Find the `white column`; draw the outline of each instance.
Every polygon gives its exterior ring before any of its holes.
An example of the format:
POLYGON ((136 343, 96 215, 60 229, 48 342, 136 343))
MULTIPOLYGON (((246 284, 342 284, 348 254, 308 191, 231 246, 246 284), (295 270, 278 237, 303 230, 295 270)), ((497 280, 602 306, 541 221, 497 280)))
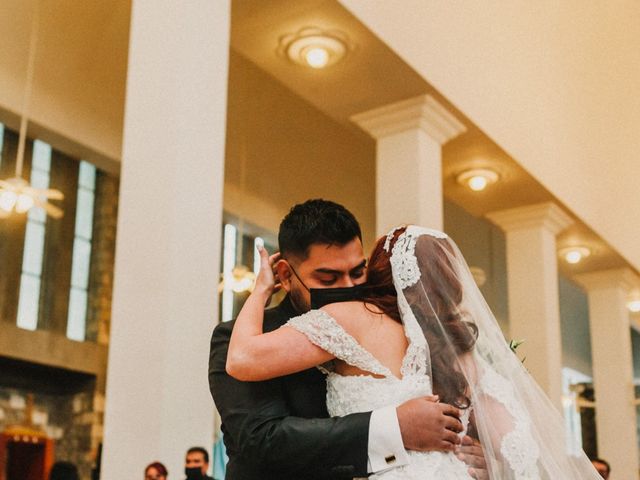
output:
POLYGON ((629 291, 639 280, 629 269, 616 269, 579 275, 574 279, 586 289, 588 295, 593 373, 596 407, 596 426, 598 449, 598 455, 611 463, 613 477, 623 479, 637 479, 639 469, 636 424, 636 408, 634 404, 633 369, 630 316, 626 307, 629 291))
POLYGON ((506 233, 509 320, 510 338, 525 341, 518 349, 518 356, 526 356, 526 367, 557 407, 561 409, 562 381, 562 352, 559 305, 558 275, 556 245, 556 235, 561 231, 573 223, 572 219, 553 203, 544 203, 490 213, 486 216, 506 233))
POLYGON ((376 164, 376 230, 378 235, 384 234, 391 228, 401 223, 410 223, 437 229, 443 229, 442 163, 442 145, 467 130, 464 125, 429 94, 387 105, 354 116, 350 119, 377 140, 376 164))
POLYGON ((176 479, 184 467, 184 455, 189 446, 200 445, 211 451, 214 425, 214 406, 208 390, 207 371, 209 340, 217 317, 217 285, 219 274, 230 14, 229 0, 195 0, 188 2, 133 0, 132 8, 116 254, 113 305, 106 396, 106 408, 102 479, 142 478, 144 466, 157 459, 165 464, 176 479))

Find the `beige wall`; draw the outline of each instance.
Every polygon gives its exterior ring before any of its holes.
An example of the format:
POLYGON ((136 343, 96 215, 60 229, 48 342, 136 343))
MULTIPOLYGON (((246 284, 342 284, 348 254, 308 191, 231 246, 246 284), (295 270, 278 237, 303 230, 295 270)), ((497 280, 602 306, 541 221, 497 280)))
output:
MULTIPOLYGON (((348 130, 306 103, 271 77, 237 54, 232 54, 225 180, 225 209, 269 230, 276 231, 280 220, 293 203, 313 197, 325 197, 344 203, 355 213, 362 223, 366 243, 370 245, 374 236, 374 143, 356 129, 348 130), (240 160, 245 152, 247 157, 247 181, 244 189, 240 180, 240 160)), ((50 2, 42 2, 32 101, 32 134, 77 157, 87 159, 110 171, 118 172, 121 156, 130 9, 130 1, 119 0, 114 2, 80 4, 68 1, 54 5, 50 2)), ((31 14, 28 1, 8 0, 0 2, 0 120, 17 129, 17 114, 21 111, 26 72, 31 14)), ((151 102, 163 102, 162 98, 150 98, 151 102)))
POLYGON ((293 204, 311 198, 321 197, 342 203, 354 213, 362 225, 365 244, 370 248, 375 234, 375 142, 356 130, 348 130, 308 104, 241 56, 231 51, 225 175, 225 209, 261 227, 276 231, 281 219, 293 204), (245 188, 241 187, 243 157, 246 158, 245 188))
MULTIPOLYGON (((640 123, 640 51, 636 47, 640 38, 640 4, 631 0, 622 0, 615 5, 578 2, 491 2, 455 4, 420 0, 341 1, 425 78, 636 267, 640 269, 640 253, 635 236, 640 227, 640 209, 621 207, 637 204, 640 199, 636 183, 640 173, 640 135, 635 134, 640 123)), ((42 2, 40 38, 37 49, 32 115, 38 134, 65 152, 116 168, 121 151, 130 2, 67 2, 42 2)), ((308 196, 329 195, 350 205, 367 226, 371 196, 360 185, 361 161, 347 137, 351 135, 316 112, 306 117, 314 132, 303 147, 300 138, 303 113, 313 109, 281 87, 276 81, 254 68, 255 76, 249 80, 254 87, 266 77, 272 85, 251 90, 245 106, 255 106, 251 127, 263 130, 252 141, 262 149, 263 163, 252 170, 262 176, 251 185, 252 193, 264 201, 263 223, 272 224, 288 205, 308 196), (293 158, 305 159, 299 172, 282 166, 293 158), (276 132, 267 128, 277 123, 288 126, 286 131, 276 132), (277 172, 283 188, 274 189, 272 172, 277 172), (288 97, 286 105, 274 100, 288 97)), ((0 121, 15 123, 23 95, 31 14, 28 1, 6 0, 0 3, 0 121)), ((238 179, 230 170, 226 181, 239 188, 238 179)), ((231 194, 224 204, 231 209, 231 199, 243 195, 231 194)))
POLYGON ((625 0, 614 3, 582 2, 578 0, 530 2, 451 2, 415 0, 339 0, 435 87, 636 267, 640 269, 640 250, 637 237, 640 226, 640 209, 631 207, 639 204, 640 150, 640 49, 640 2, 625 0))
MULTIPOLYGON (((35 134, 74 156, 90 159, 101 165, 120 158, 121 153, 130 2, 125 0, 76 2, 67 0, 58 2, 41 2, 39 35, 37 43, 30 116, 35 124, 35 134)), ((22 111, 22 102, 26 79, 27 61, 32 16, 31 1, 19 0, 1 0, 0 5, 0 121, 15 123, 15 115, 22 111)))

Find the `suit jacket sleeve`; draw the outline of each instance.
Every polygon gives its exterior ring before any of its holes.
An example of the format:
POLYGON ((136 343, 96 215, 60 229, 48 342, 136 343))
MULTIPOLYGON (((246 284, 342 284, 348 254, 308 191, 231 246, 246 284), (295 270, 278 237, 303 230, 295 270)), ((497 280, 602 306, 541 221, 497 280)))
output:
POLYGON ((240 382, 227 375, 225 368, 228 347, 232 326, 227 322, 217 326, 212 335, 209 368, 209 385, 214 401, 222 419, 225 436, 231 436, 232 440, 228 446, 238 450, 229 454, 236 455, 239 461, 288 477, 315 472, 314 477, 329 478, 367 476, 368 435, 370 412, 353 414, 343 417, 309 419, 292 416, 279 379, 261 382, 240 382))

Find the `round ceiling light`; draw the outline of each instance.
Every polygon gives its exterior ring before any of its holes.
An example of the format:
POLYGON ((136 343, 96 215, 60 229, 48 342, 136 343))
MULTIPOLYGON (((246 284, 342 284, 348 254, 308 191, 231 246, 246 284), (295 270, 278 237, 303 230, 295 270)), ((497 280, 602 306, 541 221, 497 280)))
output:
POLYGON ((478 287, 482 287, 486 282, 487 281, 487 277, 486 273, 482 268, 474 266, 470 266, 469 269, 472 275, 474 280, 478 287))
POLYGON ((633 313, 639 313, 640 311, 640 299, 635 299, 637 300, 632 300, 627 303, 627 309, 633 313))
POLYGON ((295 34, 291 34, 281 37, 278 52, 297 64, 317 69, 325 68, 338 62, 347 54, 350 49, 350 45, 348 39, 344 33, 334 30, 323 30, 313 27, 307 27, 302 29, 295 34))
POLYGON ((491 169, 487 168, 475 168, 473 169, 466 170, 457 175, 456 179, 458 183, 466 186, 472 190, 477 192, 482 191, 488 186, 498 181, 500 177, 498 173, 491 169))
POLYGON ((564 248, 559 251, 560 256, 563 257, 566 262, 572 264, 577 264, 583 259, 591 255, 591 251, 588 247, 580 246, 575 246, 571 247, 564 248))
POLYGON ((640 290, 634 290, 630 295, 628 301, 626 305, 628 310, 632 313, 640 313, 640 290))

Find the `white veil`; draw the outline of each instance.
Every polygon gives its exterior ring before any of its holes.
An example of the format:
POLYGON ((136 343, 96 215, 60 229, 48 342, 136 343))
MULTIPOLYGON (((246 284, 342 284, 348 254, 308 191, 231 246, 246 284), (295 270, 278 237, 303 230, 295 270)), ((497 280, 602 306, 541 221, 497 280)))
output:
POLYGON ((413 368, 431 376, 435 392, 445 402, 471 409, 472 428, 482 444, 491 479, 600 480, 599 476, 584 453, 576 456, 567 453, 562 417, 507 344, 493 314, 481 294, 462 255, 453 241, 445 233, 415 226, 399 227, 388 234, 384 249, 389 253, 401 317, 411 349, 415 351, 413 362, 423 362, 413 368))

